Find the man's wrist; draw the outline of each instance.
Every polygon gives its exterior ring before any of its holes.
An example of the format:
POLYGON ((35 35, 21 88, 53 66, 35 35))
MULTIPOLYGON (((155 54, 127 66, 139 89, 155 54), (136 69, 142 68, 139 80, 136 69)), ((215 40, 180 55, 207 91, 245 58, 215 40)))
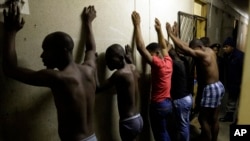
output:
POLYGON ((16 35, 17 31, 8 30, 4 30, 5 35, 11 36, 16 35))

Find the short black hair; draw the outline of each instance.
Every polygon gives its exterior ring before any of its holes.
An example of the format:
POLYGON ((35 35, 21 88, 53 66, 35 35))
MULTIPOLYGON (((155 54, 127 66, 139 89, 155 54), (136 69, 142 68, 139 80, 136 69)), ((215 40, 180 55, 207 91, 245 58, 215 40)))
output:
POLYGON ((210 39, 207 37, 202 37, 199 39, 203 42, 204 46, 209 47, 210 45, 210 39))
POLYGON ((204 45, 204 43, 199 39, 193 39, 191 42, 190 40, 189 47, 193 48, 198 46, 199 47, 205 46, 204 45))
POLYGON ((236 41, 231 37, 227 37, 224 42, 223 45, 223 47, 227 45, 228 45, 234 48, 236 47, 236 41))
POLYGON ((71 37, 67 33, 59 31, 55 32, 54 32, 47 35, 44 40, 42 44, 43 47, 51 47, 55 49, 59 49, 60 50, 64 48, 68 51, 72 52, 74 45, 74 43, 71 37))
POLYGON ((107 48, 106 51, 106 57, 109 57, 114 55, 118 55, 120 57, 124 57, 125 55, 125 51, 121 45, 119 44, 113 44, 107 48))
POLYGON ((156 52, 160 50, 160 47, 158 43, 154 42, 150 43, 149 45, 147 45, 146 49, 150 52, 156 52))

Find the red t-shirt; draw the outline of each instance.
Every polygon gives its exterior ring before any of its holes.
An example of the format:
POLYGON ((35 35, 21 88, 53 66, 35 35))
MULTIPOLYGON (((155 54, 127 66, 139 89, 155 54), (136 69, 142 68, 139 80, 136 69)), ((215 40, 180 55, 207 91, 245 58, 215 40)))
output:
POLYGON ((156 102, 160 102, 166 99, 167 98, 171 98, 170 94, 171 84, 172 71, 173 69, 172 64, 172 60, 170 56, 166 56, 162 59, 156 56, 153 56, 152 61, 151 69, 152 83, 151 101, 156 102))

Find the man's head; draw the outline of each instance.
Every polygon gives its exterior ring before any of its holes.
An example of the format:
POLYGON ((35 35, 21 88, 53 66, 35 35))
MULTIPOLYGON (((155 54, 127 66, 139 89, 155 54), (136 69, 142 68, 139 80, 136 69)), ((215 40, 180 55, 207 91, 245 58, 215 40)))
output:
POLYGON ((154 43, 150 43, 146 48, 149 52, 151 55, 152 56, 161 56, 161 54, 160 47, 158 43, 152 42, 154 43))
POLYGON ((224 53, 229 54, 233 51, 236 46, 236 43, 234 39, 230 37, 226 38, 226 39, 223 44, 223 49, 224 53))
POLYGON ((210 45, 210 39, 207 37, 201 37, 200 39, 203 43, 205 47, 209 47, 210 45))
POLYGON ((50 69, 59 68, 59 69, 66 66, 69 62, 71 58, 72 52, 74 45, 74 43, 71 37, 67 34, 63 32, 55 32, 46 36, 42 44, 43 52, 41 55, 41 57, 43 61, 45 66, 50 69))
POLYGON ((174 60, 178 58, 178 55, 175 49, 173 48, 172 47, 169 51, 169 53, 170 57, 174 60))
POLYGON ((221 45, 217 43, 213 44, 209 47, 218 55, 219 51, 219 50, 221 47, 221 45))
POLYGON ((204 46, 203 42, 199 39, 192 39, 194 40, 190 41, 189 46, 190 48, 195 49, 201 49, 203 46, 204 48, 204 46))
POLYGON ((125 58, 125 52, 122 46, 118 44, 114 44, 110 46, 109 46, 106 51, 105 56, 106 63, 108 67, 110 70, 119 69, 123 67, 125 62, 124 60, 125 58))

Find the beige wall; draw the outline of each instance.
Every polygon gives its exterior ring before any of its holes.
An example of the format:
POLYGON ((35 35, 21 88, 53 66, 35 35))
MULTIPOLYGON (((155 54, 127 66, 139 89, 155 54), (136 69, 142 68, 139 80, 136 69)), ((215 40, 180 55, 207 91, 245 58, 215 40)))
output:
MULTIPOLYGON (((96 40, 98 53, 102 54, 110 44, 117 43, 123 45, 131 43, 133 28, 132 29, 131 14, 134 9, 141 13, 143 34, 146 44, 156 40, 156 34, 154 30, 154 18, 158 17, 162 23, 164 30, 166 21, 173 23, 177 18, 177 12, 182 11, 188 13, 192 13, 193 9, 193 0, 139 0, 89 0, 37 0, 29 0, 29 8, 30 14, 24 16, 26 22, 24 28, 18 33, 16 41, 19 64, 21 66, 37 70, 44 68, 40 56, 42 51, 41 46, 44 37, 49 33, 56 31, 64 31, 71 35, 75 43, 75 56, 80 49, 79 45, 81 28, 80 15, 84 6, 95 5, 97 12, 97 17, 93 23, 94 32, 96 40)), ((5 77, 0 68, 0 141, 12 141, 16 140, 37 141, 58 141, 56 111, 50 89, 45 88, 35 87, 23 84, 5 77)), ((119 141, 118 124, 119 117, 117 111, 116 96, 100 95, 96 99, 96 131, 100 141, 119 141)), ((2 21, 0 24, 0 44, 2 45, 2 26, 2 21)), ((102 70, 102 74, 103 79, 110 75, 109 71, 104 74, 102 70)), ((0 63, 2 63, 2 47, 0 53, 0 63)), ((141 57, 137 56, 138 65, 141 57)), ((3 18, 1 13, 0 19, 3 18)), ((146 139, 151 140, 150 137, 146 139)))
MULTIPOLYGON (((240 124, 246 124, 250 125, 250 120, 249 103, 250 96, 249 93, 250 75, 250 65, 249 67, 250 59, 250 29, 248 25, 248 33, 246 46, 245 51, 244 67, 243 70, 243 76, 241 89, 241 93, 239 109, 238 122, 240 124)), ((250 13, 250 8, 249 10, 249 15, 250 13)), ((250 7, 250 2, 249 5, 250 7)))

